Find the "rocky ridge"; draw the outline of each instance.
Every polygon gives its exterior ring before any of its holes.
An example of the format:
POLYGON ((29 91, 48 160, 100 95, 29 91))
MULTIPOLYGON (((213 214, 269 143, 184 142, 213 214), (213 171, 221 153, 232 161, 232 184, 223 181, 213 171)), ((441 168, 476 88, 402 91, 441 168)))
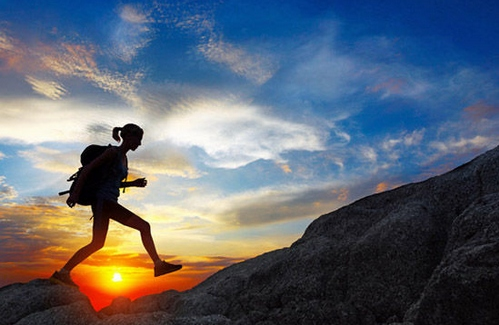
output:
POLYGON ((498 324, 499 318, 499 147, 447 173, 419 183, 409 184, 393 190, 369 196, 317 219, 311 223, 302 237, 290 247, 270 252, 222 270, 194 288, 185 292, 169 291, 139 298, 133 302, 125 298, 119 298, 98 313, 93 310, 87 298, 76 290, 38 279, 25 284, 13 284, 0 289, 0 324, 83 324, 87 325, 166 324, 328 324, 361 325, 498 324))

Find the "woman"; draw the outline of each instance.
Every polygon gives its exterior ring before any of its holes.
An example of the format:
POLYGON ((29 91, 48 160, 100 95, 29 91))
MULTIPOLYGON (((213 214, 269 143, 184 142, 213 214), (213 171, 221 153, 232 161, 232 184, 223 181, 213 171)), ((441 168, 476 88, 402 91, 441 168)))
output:
POLYGON ((142 241, 145 248, 154 263, 154 277, 180 270, 183 266, 167 263, 159 258, 152 237, 149 223, 144 220, 118 203, 119 187, 144 187, 148 184, 144 177, 127 183, 121 181, 126 178, 128 171, 126 154, 130 150, 134 151, 141 145, 143 130, 135 124, 128 124, 121 128, 113 128, 113 138, 118 142, 122 141, 119 147, 110 147, 101 155, 83 168, 73 191, 67 200, 67 204, 71 207, 75 205, 83 185, 89 174, 94 170, 102 166, 109 166, 96 195, 97 199, 91 204, 93 215, 93 234, 92 241, 75 253, 61 270, 55 272, 50 279, 55 282, 78 287, 72 280, 70 274, 71 270, 92 254, 104 246, 110 219, 116 220, 122 224, 140 231, 142 241))

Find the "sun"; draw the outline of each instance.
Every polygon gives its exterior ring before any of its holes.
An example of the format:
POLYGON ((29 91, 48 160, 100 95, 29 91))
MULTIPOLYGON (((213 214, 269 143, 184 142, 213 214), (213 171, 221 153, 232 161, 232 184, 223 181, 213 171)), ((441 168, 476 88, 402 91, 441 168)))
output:
POLYGON ((123 281, 121 274, 117 272, 115 272, 112 279, 113 282, 119 282, 123 281))

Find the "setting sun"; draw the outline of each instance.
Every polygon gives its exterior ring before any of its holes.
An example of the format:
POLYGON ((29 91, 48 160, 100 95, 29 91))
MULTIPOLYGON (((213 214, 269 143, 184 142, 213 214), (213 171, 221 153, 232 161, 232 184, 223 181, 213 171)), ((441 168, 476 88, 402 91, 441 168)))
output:
POLYGON ((115 273, 114 274, 112 280, 114 282, 121 282, 123 280, 121 274, 117 272, 115 273))

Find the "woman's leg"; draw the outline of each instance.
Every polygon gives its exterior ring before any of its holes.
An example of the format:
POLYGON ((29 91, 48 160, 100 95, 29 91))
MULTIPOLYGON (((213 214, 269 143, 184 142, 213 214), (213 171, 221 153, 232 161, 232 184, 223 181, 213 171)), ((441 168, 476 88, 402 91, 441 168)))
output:
POLYGON ((177 271, 181 269, 182 265, 171 264, 161 260, 158 255, 155 246, 151 233, 151 229, 149 223, 116 202, 109 202, 109 204, 105 206, 105 211, 109 212, 109 216, 113 219, 127 226, 140 231, 143 244, 146 250, 154 263, 154 275, 155 277, 177 271))
POLYGON ((70 259, 63 268, 63 270, 70 271, 79 264, 95 252, 102 248, 104 245, 108 230, 109 226, 109 214, 105 213, 102 209, 102 201, 100 204, 92 205, 93 219, 92 241, 87 245, 78 250, 70 259))
POLYGON ((106 215, 122 224, 137 230, 139 231, 141 236, 142 242, 147 252, 154 263, 162 262, 158 254, 152 237, 150 225, 149 223, 138 216, 134 213, 119 204, 119 203, 111 201, 106 201, 104 204, 104 210, 106 215))

